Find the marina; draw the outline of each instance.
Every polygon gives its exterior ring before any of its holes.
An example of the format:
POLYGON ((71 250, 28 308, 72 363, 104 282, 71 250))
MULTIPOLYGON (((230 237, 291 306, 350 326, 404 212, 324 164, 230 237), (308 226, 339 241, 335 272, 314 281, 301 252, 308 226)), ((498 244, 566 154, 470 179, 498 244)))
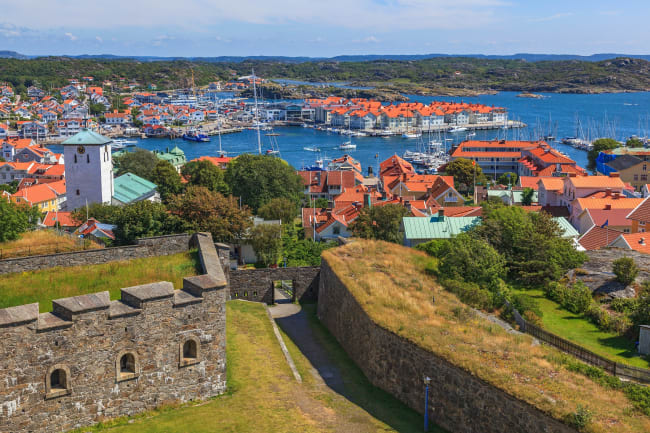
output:
MULTIPOLYGON (((296 168, 313 165, 316 159, 336 157, 348 152, 363 165, 364 171, 369 167, 376 167, 378 162, 394 154, 403 155, 406 151, 421 152, 431 140, 443 141, 446 152, 464 140, 490 140, 497 139, 522 140, 547 138, 549 144, 576 161, 585 168, 587 164, 587 151, 559 142, 563 138, 576 136, 576 115, 585 123, 603 121, 605 112, 609 123, 615 123, 615 139, 622 140, 634 135, 641 137, 647 136, 648 117, 650 112, 650 92, 593 95, 559 94, 546 94, 542 99, 518 98, 516 92, 502 92, 495 95, 486 95, 475 97, 432 97, 409 95, 411 100, 426 103, 435 100, 464 101, 507 107, 516 122, 525 123, 525 127, 506 129, 475 129, 453 134, 440 131, 440 140, 437 131, 432 128, 432 133, 425 131, 422 138, 405 140, 400 134, 379 130, 365 136, 352 137, 356 149, 341 150, 338 146, 347 141, 337 128, 294 122, 295 126, 275 126, 272 131, 280 136, 267 136, 261 134, 263 149, 271 148, 271 139, 275 140, 276 155, 286 160, 296 168), (552 128, 538 126, 549 124, 549 114, 551 118, 552 128)), ((163 150, 168 147, 177 146, 185 151, 188 160, 207 155, 219 155, 218 130, 215 125, 211 130, 204 126, 201 131, 211 137, 210 142, 188 142, 178 138, 133 138, 137 147, 153 150, 163 150)), ((255 129, 240 128, 221 131, 222 150, 231 156, 243 153, 257 153, 257 133, 255 129)), ((59 150, 60 146, 50 145, 55 150, 59 150)))

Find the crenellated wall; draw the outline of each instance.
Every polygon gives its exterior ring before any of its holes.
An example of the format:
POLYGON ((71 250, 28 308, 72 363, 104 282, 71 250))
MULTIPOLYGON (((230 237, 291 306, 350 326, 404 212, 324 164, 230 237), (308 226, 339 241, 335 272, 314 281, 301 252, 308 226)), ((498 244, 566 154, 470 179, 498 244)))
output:
POLYGON ((136 245, 87 250, 72 252, 33 256, 0 260, 0 274, 35 271, 60 266, 94 265, 119 260, 129 260, 139 258, 174 254, 188 251, 191 234, 178 234, 139 239, 136 245))
POLYGON ((121 300, 110 301, 108 291, 53 301, 53 312, 39 314, 38 303, 0 310, 0 432, 58 432, 92 424, 107 418, 133 414, 170 402, 182 402, 210 397, 224 392, 226 387, 225 338, 227 283, 210 234, 196 234, 191 241, 197 245, 205 274, 183 279, 183 290, 175 290, 170 282, 160 282, 122 289, 121 300))
POLYGON ((424 392, 423 377, 427 376, 431 378, 428 403, 430 420, 454 433, 493 433, 514 432, 537 433, 577 433, 573 429, 526 403, 485 382, 461 368, 408 340, 380 326, 371 319, 324 259, 321 266, 318 300, 318 317, 362 371, 372 384, 386 391, 420 413, 424 413, 424 392))

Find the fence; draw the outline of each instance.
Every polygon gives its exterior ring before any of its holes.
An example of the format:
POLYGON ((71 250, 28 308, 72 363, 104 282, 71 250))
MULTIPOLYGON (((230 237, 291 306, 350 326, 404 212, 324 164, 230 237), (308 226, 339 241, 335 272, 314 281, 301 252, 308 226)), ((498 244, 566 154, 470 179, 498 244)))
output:
POLYGON ((544 330, 539 327, 528 322, 520 315, 518 311, 513 309, 513 313, 516 322, 519 326, 521 331, 525 332, 546 343, 587 363, 601 368, 605 371, 613 375, 626 379, 648 384, 650 383, 650 370, 618 363, 602 357, 576 344, 544 330))

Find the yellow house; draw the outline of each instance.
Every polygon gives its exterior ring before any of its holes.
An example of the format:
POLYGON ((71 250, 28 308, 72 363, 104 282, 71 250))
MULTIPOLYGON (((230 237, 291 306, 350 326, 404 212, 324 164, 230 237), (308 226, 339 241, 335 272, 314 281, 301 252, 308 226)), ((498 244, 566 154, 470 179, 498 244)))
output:
POLYGON ((622 181, 626 183, 630 183, 638 192, 645 184, 649 183, 648 178, 650 167, 650 162, 633 155, 622 155, 604 165, 613 171, 618 172, 622 181))
POLYGON ((58 211, 60 198, 55 189, 46 184, 37 184, 20 190, 10 196, 10 200, 16 203, 26 203, 32 206, 38 207, 41 212, 58 211))

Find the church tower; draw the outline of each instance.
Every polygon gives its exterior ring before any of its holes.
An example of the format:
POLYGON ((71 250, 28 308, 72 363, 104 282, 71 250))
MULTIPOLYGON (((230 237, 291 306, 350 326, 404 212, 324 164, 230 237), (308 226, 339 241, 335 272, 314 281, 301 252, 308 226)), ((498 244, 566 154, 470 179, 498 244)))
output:
POLYGON ((113 170, 111 154, 111 146, 112 140, 88 129, 84 129, 63 142, 66 185, 66 200, 67 210, 71 211, 92 203, 110 203, 113 195, 113 170))

